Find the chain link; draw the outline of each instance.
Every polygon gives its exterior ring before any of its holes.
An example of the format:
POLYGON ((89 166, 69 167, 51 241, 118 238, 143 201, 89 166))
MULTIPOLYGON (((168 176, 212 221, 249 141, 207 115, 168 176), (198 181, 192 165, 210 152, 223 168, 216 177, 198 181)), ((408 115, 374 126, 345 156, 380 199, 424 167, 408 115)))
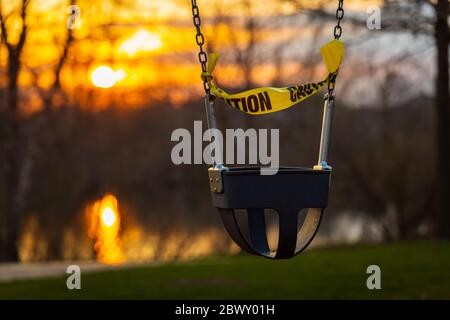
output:
POLYGON ((337 24, 336 25, 334 28, 334 35, 335 39, 339 39, 341 37, 342 33, 342 31, 341 22, 344 16, 344 7, 343 9, 344 0, 338 0, 338 8, 337 8, 335 16, 337 20, 337 24))
MULTIPOLYGON (((200 12, 196 2, 196 0, 191 0, 192 8, 193 22, 196 29, 196 34, 195 39, 197 44, 199 48, 198 57, 201 67, 203 73, 207 72, 207 55, 203 48, 204 44, 205 44, 205 40, 204 36, 201 31, 201 23, 200 12)), ((203 86, 206 94, 209 95, 210 93, 210 87, 208 81, 205 77, 202 77, 203 81, 203 86)))
MULTIPOLYGON (((344 10, 343 6, 344 4, 344 0, 338 0, 338 8, 337 8, 335 16, 337 20, 337 23, 334 28, 334 37, 337 41, 342 35, 342 30, 341 22, 344 16, 344 10)), ((328 87, 329 95, 331 96, 335 86, 335 80, 336 76, 333 76, 328 82, 328 87)))

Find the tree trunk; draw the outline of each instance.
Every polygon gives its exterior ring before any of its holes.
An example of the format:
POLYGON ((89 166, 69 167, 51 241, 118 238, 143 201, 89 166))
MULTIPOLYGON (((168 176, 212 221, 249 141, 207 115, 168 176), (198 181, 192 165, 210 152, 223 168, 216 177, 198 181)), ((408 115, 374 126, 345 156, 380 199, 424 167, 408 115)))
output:
POLYGON ((435 38, 437 46, 437 68, 436 91, 436 118, 437 164, 436 168, 437 190, 437 214, 436 227, 437 235, 442 238, 450 238, 450 115, 449 92, 449 58, 448 54, 449 36, 449 29, 447 20, 449 4, 447 0, 438 0, 436 7, 437 18, 435 28, 435 38))
POLYGON ((7 127, 6 152, 6 172, 5 176, 6 180, 5 215, 6 230, 3 244, 1 260, 8 261, 18 261, 18 242, 20 226, 20 218, 21 212, 17 200, 17 195, 20 166, 20 146, 18 102, 18 75, 20 67, 20 62, 18 57, 10 52, 8 60, 8 87, 7 110, 7 127))

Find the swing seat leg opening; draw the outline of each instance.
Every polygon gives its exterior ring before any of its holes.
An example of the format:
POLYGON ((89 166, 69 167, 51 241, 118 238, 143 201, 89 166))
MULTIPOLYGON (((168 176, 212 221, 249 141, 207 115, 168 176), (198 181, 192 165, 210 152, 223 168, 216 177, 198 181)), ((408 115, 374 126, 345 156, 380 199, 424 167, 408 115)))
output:
POLYGON ((231 238, 246 252, 271 259, 288 259, 302 252, 310 243, 318 230, 322 216, 328 200, 328 192, 331 172, 327 170, 316 170, 298 167, 281 167, 276 175, 268 176, 260 176, 260 167, 236 167, 218 171, 220 175, 220 188, 215 183, 211 193, 213 205, 218 208, 223 223, 231 238), (278 244, 276 250, 271 250, 269 246, 265 216, 265 209, 274 209, 278 215, 279 226, 278 231, 278 244), (241 223, 237 213, 242 210, 246 211, 246 224, 241 223), (307 211, 303 219, 299 219, 299 213, 302 209, 307 211))

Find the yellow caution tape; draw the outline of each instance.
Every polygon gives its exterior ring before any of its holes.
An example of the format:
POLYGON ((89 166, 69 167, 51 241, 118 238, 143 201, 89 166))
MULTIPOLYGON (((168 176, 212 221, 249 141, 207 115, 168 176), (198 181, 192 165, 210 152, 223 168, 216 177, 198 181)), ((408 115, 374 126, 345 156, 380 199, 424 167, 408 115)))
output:
POLYGON ((344 42, 337 40, 333 40, 321 47, 320 51, 325 64, 329 72, 329 73, 333 73, 337 72, 342 61, 344 54, 344 42))
POLYGON ((303 100, 315 94, 329 82, 334 82, 338 72, 344 53, 344 43, 338 40, 332 40, 321 48, 321 54, 329 73, 322 81, 295 86, 281 88, 265 87, 253 89, 239 93, 233 94, 229 94, 212 83, 212 73, 216 64, 218 59, 218 55, 213 53, 209 55, 208 68, 207 72, 202 73, 202 78, 206 79, 210 86, 212 94, 220 98, 230 106, 251 115, 257 115, 266 114, 283 110, 291 107, 303 100))

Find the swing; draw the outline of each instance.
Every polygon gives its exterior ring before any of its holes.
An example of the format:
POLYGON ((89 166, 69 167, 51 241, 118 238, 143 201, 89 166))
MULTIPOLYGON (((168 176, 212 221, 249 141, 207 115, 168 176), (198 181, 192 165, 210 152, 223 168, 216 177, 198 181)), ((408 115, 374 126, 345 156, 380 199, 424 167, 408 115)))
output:
MULTIPOLYGON (((336 12, 337 24, 334 28, 334 39, 321 48, 321 54, 329 73, 322 81, 283 88, 258 88, 235 94, 228 94, 212 82, 212 74, 219 56, 212 53, 208 57, 203 49, 204 37, 200 29, 201 21, 196 0, 191 0, 194 25, 196 29, 196 41, 199 48, 198 58, 201 64, 203 84, 205 92, 204 100, 208 127, 212 129, 218 128, 214 112, 214 105, 216 98, 220 98, 229 106, 251 115, 260 115, 279 111, 293 106, 316 93, 327 84, 328 90, 324 97, 324 109, 321 133, 318 164, 312 168, 294 167, 280 167, 277 173, 272 175, 261 175, 262 167, 226 167, 222 160, 222 155, 216 150, 221 150, 220 146, 215 148, 214 165, 208 169, 210 187, 213 206, 217 208, 225 228, 235 243, 243 250, 251 254, 273 259, 287 259, 299 254, 309 245, 318 230, 324 211, 328 203, 328 194, 332 169, 327 162, 335 97, 334 90, 335 82, 344 52, 344 45, 339 39, 342 33, 341 21, 344 15, 343 0, 338 0, 338 8, 336 12), (272 250, 268 245, 265 215, 265 209, 275 210, 278 215, 278 242, 276 250, 272 250), (246 211, 246 223, 242 223, 238 217, 240 210, 246 211), (304 219, 299 219, 299 212, 306 212, 304 219)), ((213 143, 220 143, 213 138, 213 143)))

